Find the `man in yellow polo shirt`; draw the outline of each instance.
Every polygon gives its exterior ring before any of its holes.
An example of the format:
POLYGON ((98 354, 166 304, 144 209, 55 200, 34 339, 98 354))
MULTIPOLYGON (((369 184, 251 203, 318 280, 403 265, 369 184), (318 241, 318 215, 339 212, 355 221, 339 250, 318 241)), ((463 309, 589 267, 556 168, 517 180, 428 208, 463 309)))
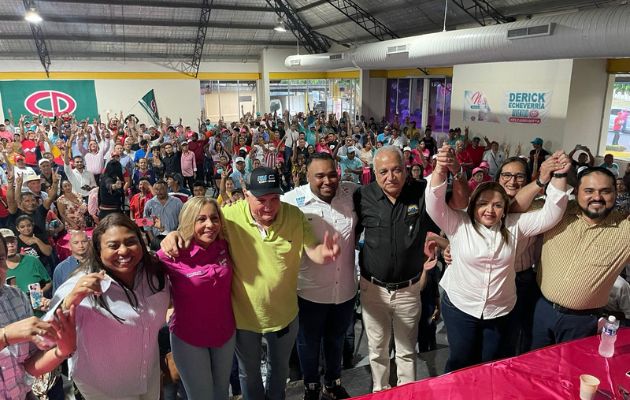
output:
MULTIPOLYGON (((236 351, 239 364, 244 400, 284 399, 285 386, 289 371, 288 362, 298 332, 297 278, 303 251, 316 264, 325 264, 333 260, 340 252, 337 235, 325 234, 323 244, 318 244, 307 219, 297 207, 280 201, 280 178, 274 170, 264 167, 252 170, 249 187, 245 192, 246 200, 222 209, 225 231, 234 265, 234 274, 232 288, 232 303, 237 326, 236 341, 236 351), (270 363, 265 392, 261 375, 261 341, 263 337, 267 340, 270 363)), ((177 257, 177 248, 185 245, 177 233, 173 232, 160 244, 166 253, 177 257)))

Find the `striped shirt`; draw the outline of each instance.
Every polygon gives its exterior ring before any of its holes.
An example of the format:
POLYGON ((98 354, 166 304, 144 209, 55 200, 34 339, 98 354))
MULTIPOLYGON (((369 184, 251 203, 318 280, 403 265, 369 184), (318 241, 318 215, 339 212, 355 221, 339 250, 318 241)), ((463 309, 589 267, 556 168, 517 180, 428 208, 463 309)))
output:
POLYGON ((553 228, 545 233, 538 279, 542 293, 548 300, 570 309, 581 310, 605 307, 609 294, 617 277, 630 259, 630 220, 615 211, 611 212, 601 224, 591 225, 584 220, 576 203, 572 202, 565 213, 564 218, 553 228))
MULTIPOLYGON (((32 383, 23 366, 24 361, 38 350, 31 342, 25 342, 11 345, 5 348, 0 351, 0 398, 4 400, 23 400, 28 392, 30 392, 32 383)), ((33 315, 30 302, 26 295, 17 288, 7 286, 3 284, 0 287, 0 327, 5 327, 10 324, 29 317, 33 315)))

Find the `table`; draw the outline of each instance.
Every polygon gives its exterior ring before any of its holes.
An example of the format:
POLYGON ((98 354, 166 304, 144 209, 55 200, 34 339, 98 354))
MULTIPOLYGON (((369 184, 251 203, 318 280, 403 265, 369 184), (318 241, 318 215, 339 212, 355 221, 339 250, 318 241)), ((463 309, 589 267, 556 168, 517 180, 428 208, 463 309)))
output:
MULTIPOLYGON (((619 383, 630 391, 630 378, 625 375, 630 369, 630 328, 622 328, 618 332, 615 348, 615 355, 608 359, 598 355, 599 335, 552 346, 511 358, 467 368, 437 377, 425 379, 382 392, 356 397, 362 400, 423 400, 436 399, 443 400, 472 399, 476 400, 505 399, 563 399, 579 399, 579 375, 590 374, 599 378, 601 382, 599 388, 613 399, 623 399, 618 392, 619 383)), ((608 399, 603 395, 598 393, 594 399, 608 399)))

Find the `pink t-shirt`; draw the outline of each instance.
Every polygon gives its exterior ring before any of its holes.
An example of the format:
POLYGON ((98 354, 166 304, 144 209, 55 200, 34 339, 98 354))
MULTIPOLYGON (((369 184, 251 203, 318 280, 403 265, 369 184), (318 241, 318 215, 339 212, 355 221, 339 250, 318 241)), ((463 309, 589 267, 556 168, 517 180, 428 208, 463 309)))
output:
POLYGON ((161 249, 157 254, 166 267, 166 272, 171 282, 171 291, 174 308, 174 313, 169 323, 170 331, 187 343, 199 347, 220 347, 230 339, 235 331, 235 322, 233 314, 231 299, 231 289, 233 265, 228 249, 227 241, 217 239, 206 249, 197 244, 193 241, 188 249, 180 249, 178 258, 174 260, 165 255, 161 249))
POLYGON ((186 177, 190 177, 194 176, 195 172, 197 169, 196 165, 195 154, 191 151, 181 152, 181 166, 182 176, 186 177))

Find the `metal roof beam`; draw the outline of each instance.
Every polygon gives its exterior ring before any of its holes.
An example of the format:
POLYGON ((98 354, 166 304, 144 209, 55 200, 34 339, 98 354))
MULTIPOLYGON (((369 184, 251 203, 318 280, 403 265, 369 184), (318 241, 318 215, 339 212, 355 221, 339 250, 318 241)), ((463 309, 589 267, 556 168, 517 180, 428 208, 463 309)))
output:
MULTIPOLYGON (((134 36, 127 36, 123 37, 119 35, 99 35, 83 34, 79 35, 53 34, 46 34, 47 40, 62 41, 97 42, 122 43, 139 43, 178 44, 190 44, 195 43, 193 39, 166 37, 134 36)), ((247 46, 251 45, 258 46, 291 47, 295 46, 295 41, 274 41, 251 39, 216 39, 212 38, 212 42, 206 45, 232 45, 236 46, 240 45, 247 46)), ((0 40, 29 40, 33 36, 26 34, 0 33, 0 40)))
MULTIPOLYGON (((48 78, 51 61, 47 46, 43 32, 40 24, 28 23, 30 27, 37 51, 38 56, 48 78)), ((26 11, 33 9, 36 9, 35 2, 34 0, 22 0, 26 11)))
POLYGON ((469 0, 470 3, 465 0, 452 0, 453 3, 478 23, 482 26, 486 26, 488 19, 492 20, 497 24, 506 23, 515 21, 515 17, 507 17, 500 12, 485 0, 469 0))
POLYGON ((201 61, 206 37, 207 29, 214 0, 202 0, 202 4, 197 33, 194 43, 194 47, 191 61, 181 63, 180 70, 190 76, 196 78, 198 75, 199 68, 201 61))
POLYGON ((330 47, 328 40, 321 36, 310 27, 303 19, 299 17, 296 11, 287 0, 266 0, 270 7, 277 9, 276 13, 278 16, 298 40, 301 45, 305 47, 310 54, 327 52, 330 47))
MULTIPOLYGON (((174 59, 185 60, 190 58, 190 54, 161 53, 149 53, 109 52, 93 52, 85 51, 81 52, 71 51, 55 51, 55 55, 56 59, 79 59, 102 58, 110 59, 114 58, 119 59, 159 59, 170 60, 174 59)), ((258 60, 260 55, 233 55, 211 54, 205 54, 202 61, 209 60, 258 60)), ((0 54, 0 59, 31 59, 34 55, 29 51, 21 51, 11 52, 5 51, 0 54)))
MULTIPOLYGON (((101 16, 71 16, 49 15, 39 13, 46 22, 69 23, 76 23, 84 25, 119 25, 177 27, 198 27, 198 20, 162 20, 142 18, 109 18, 101 16)), ((264 24, 253 24, 216 21, 210 21, 208 28, 233 29, 251 30, 268 29, 273 29, 274 25, 264 24)), ((0 21, 22 21, 23 17, 19 15, 9 14, 0 14, 0 21)))
POLYGON ((379 41, 383 41, 387 39, 394 39, 399 38, 399 36, 376 18, 351 0, 328 0, 328 3, 362 28, 379 41))
MULTIPOLYGON (((199 8, 202 6, 197 2, 184 1, 186 2, 170 1, 140 0, 38 0, 42 3, 58 3, 81 4, 93 5, 94 4, 111 5, 134 6, 162 8, 199 8)), ((275 10, 266 6, 240 5, 221 3, 213 4, 213 9, 219 10, 236 11, 263 12, 275 12, 275 10)))

